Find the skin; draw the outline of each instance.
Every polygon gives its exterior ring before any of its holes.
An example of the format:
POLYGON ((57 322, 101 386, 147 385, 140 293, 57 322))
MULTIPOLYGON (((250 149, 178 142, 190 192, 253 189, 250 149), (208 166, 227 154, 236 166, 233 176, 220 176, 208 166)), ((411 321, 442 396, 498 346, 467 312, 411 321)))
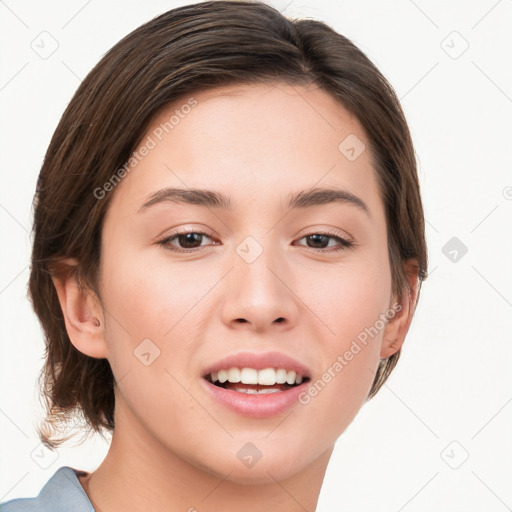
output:
MULTIPOLYGON (((306 406, 298 403, 284 413, 264 420, 242 417, 213 401, 200 386, 201 370, 216 360, 239 351, 282 351, 307 365, 314 382, 346 351, 360 332, 374 324, 393 304, 384 209, 368 149, 352 162, 337 147, 349 134, 354 134, 369 148, 368 140, 358 120, 321 88, 273 84, 224 87, 193 95, 198 103, 116 187, 103 227, 100 291, 101 302, 91 293, 79 293, 73 278, 54 278, 70 339, 77 349, 92 357, 107 358, 117 381, 114 432, 110 449, 99 469, 79 479, 97 510, 214 511, 315 510, 324 475, 335 442, 362 407, 373 381, 379 360, 400 350, 409 326, 417 293, 415 284, 398 299, 402 309, 306 406), (137 211, 154 191, 169 187, 212 189, 230 196, 233 211, 167 201, 151 206, 143 214, 137 211), (357 196, 367 205, 369 214, 351 203, 336 203, 289 211, 285 206, 289 194, 314 187, 339 187, 357 196), (178 227, 191 232, 207 232, 190 253, 174 252, 157 242, 175 233, 178 227), (253 236, 264 249, 260 256, 249 264, 235 250, 247 236, 253 236), (147 367, 132 352, 147 337, 159 348, 161 354, 147 367), (357 245, 338 251, 335 238, 316 245, 306 236, 334 230, 357 245), (254 443, 263 455, 256 465, 248 469, 236 456, 246 442, 254 443)), ((168 107, 154 119, 149 134, 187 100, 168 107)), ((187 247, 183 238, 172 241, 173 248, 187 247)))

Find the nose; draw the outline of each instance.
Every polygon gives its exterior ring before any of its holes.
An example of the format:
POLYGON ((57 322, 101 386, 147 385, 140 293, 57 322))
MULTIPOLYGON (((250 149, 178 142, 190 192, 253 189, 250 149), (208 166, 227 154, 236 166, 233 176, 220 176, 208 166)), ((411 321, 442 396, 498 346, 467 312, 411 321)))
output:
POLYGON ((294 279, 282 256, 281 257, 274 251, 265 248, 255 261, 249 262, 235 252, 233 256, 233 267, 226 277, 221 313, 224 324, 233 329, 241 329, 259 333, 271 330, 277 330, 281 332, 289 329, 296 325, 300 308, 300 300, 294 293, 294 279))

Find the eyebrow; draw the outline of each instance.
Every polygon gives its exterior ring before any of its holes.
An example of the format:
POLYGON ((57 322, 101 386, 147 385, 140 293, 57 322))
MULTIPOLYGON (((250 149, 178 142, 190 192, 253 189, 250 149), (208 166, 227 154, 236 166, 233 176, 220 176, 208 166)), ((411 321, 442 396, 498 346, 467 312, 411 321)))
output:
MULTIPOLYGON (((219 192, 202 189, 190 189, 174 188, 170 187, 158 191, 151 194, 146 202, 139 208, 138 212, 143 212, 153 205, 167 201, 183 204, 187 204, 203 206, 210 208, 221 209, 232 211, 233 206, 229 197, 219 192)), ((357 207, 370 216, 369 209, 362 199, 351 193, 345 190, 337 188, 313 188, 315 189, 305 190, 289 195, 289 199, 287 207, 290 209, 300 209, 337 203, 343 203, 352 205, 357 207)))

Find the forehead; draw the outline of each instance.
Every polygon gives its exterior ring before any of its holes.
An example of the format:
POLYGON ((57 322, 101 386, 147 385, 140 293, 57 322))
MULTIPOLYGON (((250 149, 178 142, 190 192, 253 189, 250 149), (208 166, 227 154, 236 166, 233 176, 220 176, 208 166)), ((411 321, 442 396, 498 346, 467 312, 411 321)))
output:
POLYGON ((302 86, 277 83, 269 84, 227 86, 183 96, 157 113, 135 154, 138 158, 132 161, 133 167, 116 189, 110 208, 138 209, 148 195, 162 187, 205 188, 218 190, 236 198, 235 204, 249 204, 257 197, 268 202, 295 188, 308 188, 318 183, 324 186, 344 185, 351 192, 365 187, 370 193, 376 186, 367 138, 358 120, 334 98, 318 86, 302 86))
MULTIPOLYGON (((208 90, 189 96, 185 95, 157 113, 148 132, 150 134, 160 128, 164 138, 172 132, 175 136, 186 135, 197 127, 197 134, 203 141, 217 139, 253 142, 252 146, 257 150, 256 142, 263 141, 268 145, 274 140, 276 146, 287 148, 300 148, 305 140, 311 141, 306 147, 323 142, 326 147, 337 149, 337 139, 341 136, 351 134, 357 135, 361 140, 366 138, 364 131, 356 117, 328 92, 316 85, 293 85, 278 82, 274 83, 226 86, 208 90), (192 102, 196 105, 191 108, 187 106, 192 102)), ((251 145, 249 142, 243 149, 248 150, 251 145)))

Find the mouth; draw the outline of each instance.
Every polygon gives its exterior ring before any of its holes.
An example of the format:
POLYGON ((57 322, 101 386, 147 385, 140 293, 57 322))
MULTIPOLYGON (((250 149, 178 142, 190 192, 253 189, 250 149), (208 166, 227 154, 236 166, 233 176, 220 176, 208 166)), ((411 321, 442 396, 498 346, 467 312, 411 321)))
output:
POLYGON ((265 398, 259 395, 266 395, 266 401, 280 397, 290 399, 292 394, 299 392, 298 388, 303 389, 311 379, 311 373, 306 365, 283 353, 275 352, 256 353, 252 352, 240 352, 217 361, 202 371, 202 377, 212 392, 217 390, 216 396, 231 398, 235 401, 241 399, 252 401, 258 399, 259 403, 265 398))
POLYGON ((255 368, 246 367, 240 368, 236 367, 232 367, 227 369, 221 369, 217 372, 212 372, 207 374, 203 377, 206 381, 215 386, 240 393, 249 394, 266 394, 282 392, 293 388, 305 383, 309 382, 310 378, 295 371, 284 368, 266 368, 259 370, 255 368))

